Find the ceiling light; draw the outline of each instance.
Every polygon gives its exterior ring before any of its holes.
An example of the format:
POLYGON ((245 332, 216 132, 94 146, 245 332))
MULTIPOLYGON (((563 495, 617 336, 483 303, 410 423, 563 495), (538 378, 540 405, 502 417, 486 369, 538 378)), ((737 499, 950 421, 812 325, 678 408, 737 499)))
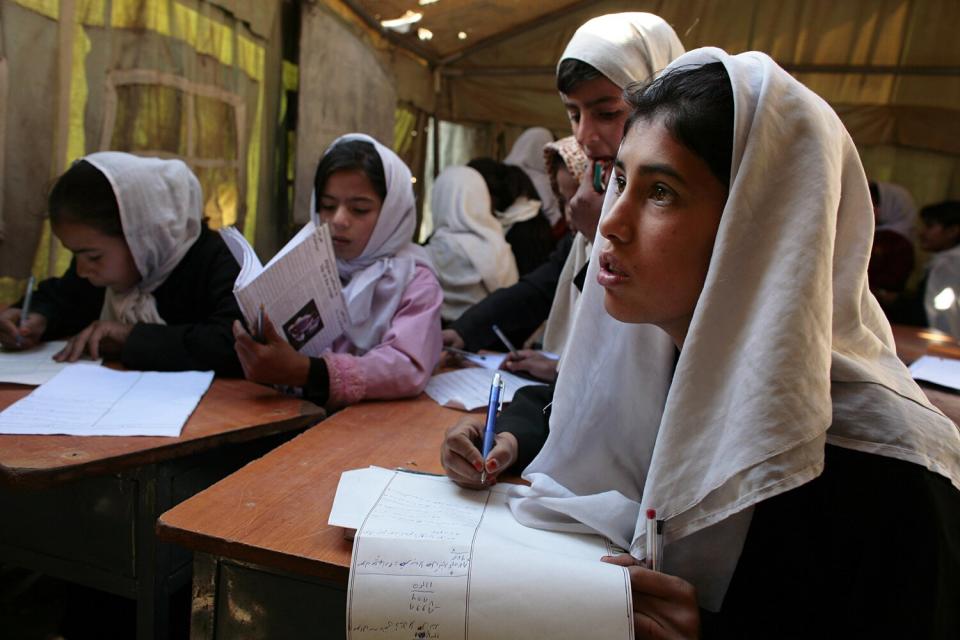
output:
POLYGON ((421 6, 426 6, 438 2, 438 0, 419 0, 418 3, 421 6))
POLYGON ((408 9, 405 14, 398 18, 387 20, 382 20, 380 24, 384 28, 393 30, 402 33, 408 33, 411 25, 418 22, 422 19, 423 14, 408 9))
POLYGON ((424 28, 418 28, 417 33, 418 38, 423 41, 430 41, 433 37, 433 32, 428 29, 424 28))
POLYGON ((467 39, 468 36, 466 32, 462 31, 461 30, 458 34, 458 39, 463 40, 467 39))

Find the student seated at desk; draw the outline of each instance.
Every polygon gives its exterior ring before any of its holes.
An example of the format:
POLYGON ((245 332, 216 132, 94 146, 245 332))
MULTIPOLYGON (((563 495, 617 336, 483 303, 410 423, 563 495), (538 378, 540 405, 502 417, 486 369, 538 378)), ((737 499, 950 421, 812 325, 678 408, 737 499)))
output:
POLYGON ((75 256, 63 276, 42 281, 33 296, 24 327, 18 331, 21 302, 0 314, 0 342, 7 349, 27 348, 41 341, 72 336, 57 360, 74 361, 83 355, 119 360, 126 368, 149 370, 212 370, 221 375, 241 375, 241 369, 233 348, 232 323, 242 316, 233 294, 233 284, 240 268, 218 234, 208 229, 202 218, 203 202, 200 183, 182 161, 140 157, 121 152, 99 152, 78 161, 58 179, 48 198, 52 232, 75 256))
POLYGON ((365 134, 349 134, 337 139, 326 151, 316 170, 313 221, 329 224, 348 313, 352 323, 321 358, 312 358, 296 352, 277 332, 268 317, 264 321, 265 344, 259 344, 236 322, 234 329, 237 352, 248 379, 262 383, 301 388, 306 398, 333 410, 365 399, 384 399, 414 396, 422 392, 441 355, 440 316, 443 294, 426 250, 412 242, 415 225, 415 204, 410 171, 395 153, 365 134))
POLYGON ((920 241, 922 249, 933 254, 930 259, 923 294, 923 304, 927 319, 927 325, 944 331, 956 338, 960 338, 960 201, 947 201, 924 207, 920 213, 923 224, 920 234, 920 241))
POLYGON ((896 355, 889 326, 865 279, 872 238, 868 187, 855 146, 832 108, 765 56, 755 52, 732 56, 708 47, 680 56, 653 85, 630 92, 633 110, 616 163, 616 193, 599 225, 603 241, 594 257, 552 405, 549 437, 524 474, 532 486, 517 488, 509 504, 518 520, 532 527, 599 533, 633 553, 604 559, 629 570, 636 630, 642 637, 819 638, 881 637, 960 638, 960 431, 928 401, 896 355), (663 574, 640 567, 647 508, 664 520, 663 574), (674 371, 672 352, 661 345, 665 334, 680 352, 674 371))

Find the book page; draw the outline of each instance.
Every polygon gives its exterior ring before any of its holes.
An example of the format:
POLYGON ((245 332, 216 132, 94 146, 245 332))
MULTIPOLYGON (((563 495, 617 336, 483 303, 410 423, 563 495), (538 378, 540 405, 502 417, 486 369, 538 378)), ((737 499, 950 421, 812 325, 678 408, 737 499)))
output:
MULTIPOLYGON (((485 368, 466 368, 433 376, 427 384, 426 393, 440 405, 468 411, 487 406, 493 373, 485 368)), ((505 371, 499 371, 505 386, 502 398, 504 403, 512 402, 515 393, 524 386, 537 385, 544 385, 545 383, 521 377, 505 371)))
POLYGON ((464 640, 540 637, 560 640, 590 638, 632 639, 632 607, 627 569, 599 561, 611 550, 601 537, 531 529, 516 522, 507 506, 507 490, 499 486, 487 491, 466 491, 444 478, 395 473, 362 524, 355 539, 348 591, 347 636, 352 640, 400 637, 464 640))
POLYGON ((298 351, 308 356, 318 357, 341 335, 349 322, 332 245, 327 224, 317 227, 308 222, 306 234, 302 230, 264 269, 253 281, 235 292, 239 304, 249 326, 254 328, 261 303, 280 335, 298 351))
MULTIPOLYGON (((67 345, 66 341, 50 341, 41 343, 33 348, 22 351, 8 351, 0 350, 0 382, 13 383, 29 385, 41 385, 48 381, 65 368, 73 366, 73 363, 59 362, 53 360, 53 356, 61 351, 67 345)), ((96 361, 87 359, 81 362, 99 364, 100 360, 96 361)))
POLYGON ((219 230, 222 239, 240 266, 241 270, 235 282, 235 290, 247 284, 263 271, 263 267, 253 248, 239 230, 234 227, 227 227, 219 230))
POLYGON ((0 413, 0 433, 25 435, 38 434, 94 435, 109 436, 177 436, 213 380, 213 372, 156 372, 118 371, 96 365, 76 364, 64 369, 49 381, 0 413))

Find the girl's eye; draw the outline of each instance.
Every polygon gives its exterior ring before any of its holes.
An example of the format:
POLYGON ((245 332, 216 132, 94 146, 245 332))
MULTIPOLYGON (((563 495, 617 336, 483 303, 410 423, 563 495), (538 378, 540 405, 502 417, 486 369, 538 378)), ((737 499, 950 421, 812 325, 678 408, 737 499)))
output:
POLYGON ((580 119, 580 115, 579 112, 568 112, 568 117, 571 122, 575 123, 579 123, 580 119))
POLYGON ((626 179, 624 176, 617 174, 615 178, 616 184, 616 191, 617 195, 621 195, 626 187, 626 179))
POLYGON ((658 203, 663 204, 668 204, 672 202, 675 194, 672 190, 661 184, 654 184, 651 190, 651 198, 658 203))
POLYGON ((364 215, 370 212, 372 210, 370 209, 363 209, 353 208, 352 211, 355 215, 364 215))
POLYGON ((622 111, 616 110, 618 111, 604 112, 599 113, 599 118, 603 120, 610 121, 615 120, 620 117, 622 111))

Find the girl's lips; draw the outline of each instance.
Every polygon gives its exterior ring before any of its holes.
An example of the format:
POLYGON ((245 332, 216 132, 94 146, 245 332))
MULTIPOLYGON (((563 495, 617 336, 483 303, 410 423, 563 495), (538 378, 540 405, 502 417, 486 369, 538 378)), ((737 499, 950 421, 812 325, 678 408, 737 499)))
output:
POLYGON ((605 251, 599 255, 599 264, 600 268, 597 277, 597 281, 599 285, 607 288, 619 285, 629 279, 629 276, 620 266, 615 257, 605 251))

